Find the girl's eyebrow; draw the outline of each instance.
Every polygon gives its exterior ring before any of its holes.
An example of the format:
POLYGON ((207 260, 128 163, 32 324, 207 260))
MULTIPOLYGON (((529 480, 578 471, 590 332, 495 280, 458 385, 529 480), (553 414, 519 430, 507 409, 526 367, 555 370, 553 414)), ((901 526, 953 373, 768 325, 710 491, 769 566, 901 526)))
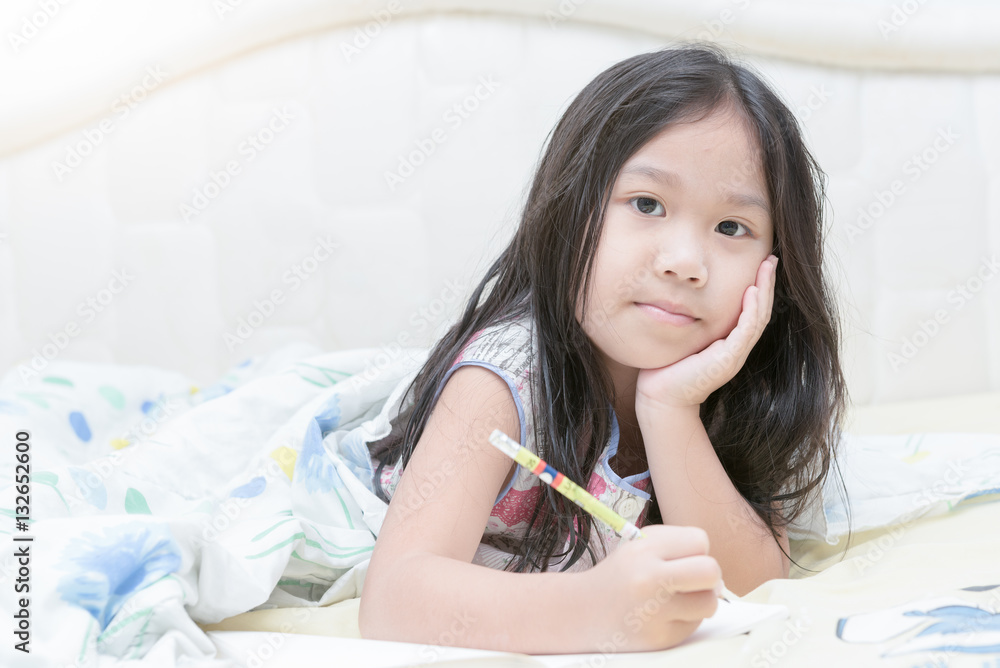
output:
MULTIPOLYGON (((643 176, 667 186, 678 187, 681 179, 674 173, 665 171, 650 165, 638 164, 625 167, 622 171, 622 176, 631 175, 643 176)), ((758 208, 770 216, 770 209, 765 199, 754 193, 741 193, 726 189, 723 193, 726 203, 738 206, 758 208)))
POLYGON ((727 190, 725 202, 743 207, 755 207, 760 209, 765 213, 770 215, 770 210, 763 198, 755 194, 743 193, 739 193, 727 190))

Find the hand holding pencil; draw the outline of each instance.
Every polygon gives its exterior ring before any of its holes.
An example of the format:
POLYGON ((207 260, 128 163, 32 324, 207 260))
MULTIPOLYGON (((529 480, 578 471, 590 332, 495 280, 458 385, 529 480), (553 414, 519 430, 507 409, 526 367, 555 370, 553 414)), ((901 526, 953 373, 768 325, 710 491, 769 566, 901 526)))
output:
MULTIPOLYGON (((489 442, 539 478, 578 505, 591 515, 607 523, 625 540, 633 540, 643 538, 641 530, 609 507, 601 502, 580 486, 553 468, 540 458, 499 430, 494 430, 489 437, 489 442)), ((725 602, 736 597, 722 585, 720 596, 725 602)))

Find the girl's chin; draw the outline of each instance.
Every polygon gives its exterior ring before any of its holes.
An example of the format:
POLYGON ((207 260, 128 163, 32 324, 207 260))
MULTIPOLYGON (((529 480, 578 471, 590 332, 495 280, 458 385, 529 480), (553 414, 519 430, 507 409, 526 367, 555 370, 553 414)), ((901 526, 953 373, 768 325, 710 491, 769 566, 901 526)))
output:
POLYGON ((643 358, 643 364, 638 368, 655 369, 662 368, 674 364, 694 355, 699 353, 708 347, 709 343, 700 344, 692 346, 685 346, 682 350, 674 349, 667 351, 660 349, 656 351, 652 351, 643 358))
POLYGON ((637 355, 634 351, 628 356, 628 360, 622 363, 639 370, 646 369, 657 369, 669 366, 687 357, 693 353, 679 353, 665 354, 661 351, 652 352, 644 355, 641 354, 637 355))
POLYGON ((662 361, 657 360, 637 367, 640 369, 653 370, 663 368, 671 365, 681 360, 672 358, 662 361))
POLYGON ((646 370, 658 369, 669 366, 701 351, 708 345, 700 342, 677 345, 666 345, 660 342, 643 342, 637 345, 625 346, 619 340, 612 349, 601 349, 602 355, 606 361, 618 366, 639 370, 646 370))

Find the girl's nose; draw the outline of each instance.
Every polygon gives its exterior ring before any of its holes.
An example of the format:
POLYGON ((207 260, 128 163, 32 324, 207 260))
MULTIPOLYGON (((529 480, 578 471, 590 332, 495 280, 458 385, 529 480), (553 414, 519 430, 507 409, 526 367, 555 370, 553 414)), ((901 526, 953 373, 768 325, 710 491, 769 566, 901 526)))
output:
POLYGON ((692 236, 681 234, 673 234, 668 239, 664 239, 658 250, 654 263, 654 269, 658 275, 673 278, 697 287, 703 285, 707 279, 707 268, 705 262, 704 248, 701 242, 692 236))

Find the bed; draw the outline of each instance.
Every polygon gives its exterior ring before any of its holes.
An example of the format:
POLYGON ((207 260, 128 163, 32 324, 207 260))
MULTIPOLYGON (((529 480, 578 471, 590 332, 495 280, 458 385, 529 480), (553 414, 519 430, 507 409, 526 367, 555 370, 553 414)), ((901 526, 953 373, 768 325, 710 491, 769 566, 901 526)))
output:
POLYGON ((1000 448, 1000 295, 1000 127, 1000 10, 977 3, 661 2, 638 0, 355 2, 232 0, 162 3, 109 0, 99 6, 20 1, 4 5, 7 48, 0 53, 5 92, 0 119, 0 434, 11 444, 2 470, 4 541, 32 534, 32 600, 24 607, 12 593, 19 565, 9 548, 0 562, 3 614, 30 610, 30 656, 4 643, 3 665, 300 665, 339 656, 338 665, 403 665, 451 660, 531 665, 988 665, 999 660, 1000 448), (328 487, 322 445, 334 433, 345 448, 427 351, 511 233, 546 135, 575 92, 607 65, 636 53, 695 38, 721 42, 761 70, 795 109, 828 182, 830 271, 840 300, 852 409, 846 429, 861 450, 918 471, 908 504, 883 502, 893 488, 858 476, 872 511, 850 538, 816 522, 792 544, 800 569, 747 595, 746 601, 787 605, 789 616, 741 635, 652 654, 534 657, 362 640, 356 623, 367 553, 378 529, 380 509, 352 485, 349 457, 333 465, 345 487, 328 487), (31 445, 31 531, 16 528, 15 458, 22 431, 31 445), (295 513, 309 501, 321 512, 352 519, 335 534, 295 513), (128 586, 107 575, 107 545, 133 565, 128 586), (247 548, 266 543, 271 553, 249 561, 247 548))

